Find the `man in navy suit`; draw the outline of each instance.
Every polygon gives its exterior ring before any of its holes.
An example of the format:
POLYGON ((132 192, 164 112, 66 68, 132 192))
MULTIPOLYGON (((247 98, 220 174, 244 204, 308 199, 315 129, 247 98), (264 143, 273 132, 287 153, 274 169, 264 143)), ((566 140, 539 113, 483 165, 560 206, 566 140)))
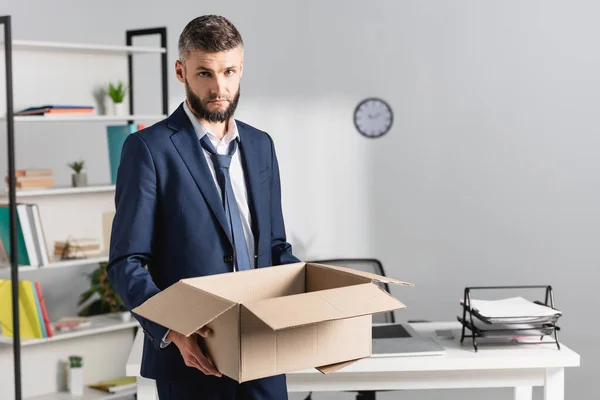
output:
MULTIPOLYGON (((179 40, 179 57, 175 66, 177 77, 185 85, 186 99, 167 119, 129 136, 123 146, 116 184, 115 204, 116 210, 112 228, 108 272, 109 279, 130 311, 155 294, 183 278, 298 262, 286 240, 281 204, 280 176, 273 141, 268 134, 233 118, 240 94, 240 81, 243 71, 243 41, 237 29, 226 18, 210 15, 194 19, 184 28, 179 40)), ((195 334, 187 337, 135 314, 145 333, 141 375, 155 380, 160 399, 252 400, 276 400, 287 399, 285 374, 241 383, 221 375, 201 349, 202 337, 212 334, 208 328, 202 328, 195 334)))

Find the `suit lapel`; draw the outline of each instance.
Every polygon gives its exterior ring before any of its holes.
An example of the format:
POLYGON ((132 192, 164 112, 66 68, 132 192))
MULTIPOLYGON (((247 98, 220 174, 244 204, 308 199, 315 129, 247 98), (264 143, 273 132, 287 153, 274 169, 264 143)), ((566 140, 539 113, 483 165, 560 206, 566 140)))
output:
POLYGON ((223 205, 204 155, 196 133, 181 104, 178 109, 171 116, 168 121, 169 128, 175 131, 171 138, 172 142, 182 158, 203 196, 216 217, 231 243, 233 242, 231 235, 227 227, 228 226, 223 205))
MULTIPOLYGON (((266 195, 265 190, 260 190, 260 172, 267 167, 261 164, 256 142, 253 138, 252 133, 242 124, 238 122, 237 124, 240 140, 240 146, 242 153, 242 163, 246 177, 246 183, 248 194, 250 201, 250 205, 254 211, 254 229, 255 243, 258 247, 260 233, 264 232, 262 216, 268 215, 263 208, 267 203, 265 197, 266 195)), ((257 246, 256 251, 259 251, 257 246)))

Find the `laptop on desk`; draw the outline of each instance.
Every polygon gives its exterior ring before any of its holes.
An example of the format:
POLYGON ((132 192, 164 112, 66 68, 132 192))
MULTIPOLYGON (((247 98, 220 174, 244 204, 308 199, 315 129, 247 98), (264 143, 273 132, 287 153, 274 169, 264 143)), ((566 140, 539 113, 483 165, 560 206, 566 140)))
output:
POLYGON ((372 329, 372 357, 391 357, 414 356, 420 356, 441 355, 445 354, 445 349, 434 338, 422 336, 406 323, 392 323, 390 324, 373 324, 372 329))

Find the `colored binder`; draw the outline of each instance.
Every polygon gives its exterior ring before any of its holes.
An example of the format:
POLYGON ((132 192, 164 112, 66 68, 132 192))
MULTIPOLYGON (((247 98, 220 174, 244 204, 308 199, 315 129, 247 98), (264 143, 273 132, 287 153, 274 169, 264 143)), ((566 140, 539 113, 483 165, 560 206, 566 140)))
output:
MULTIPOLYGON (((6 203, 0 206, 0 238, 3 243, 9 259, 11 258, 10 249, 10 230, 9 207, 6 203)), ((20 220, 17 212, 17 249, 18 265, 30 265, 30 261, 25 243, 23 232, 20 220)))
POLYGON ((37 280, 35 286, 38 297, 40 303, 42 319, 44 324, 47 336, 45 337, 50 337, 54 336, 53 333, 53 329, 48 316, 47 310, 44 299, 42 289, 41 291, 41 286, 37 280))
POLYGON ((43 319, 41 307, 39 298, 36 286, 34 282, 30 282, 32 286, 32 289, 35 302, 38 320, 40 326, 42 337, 45 338, 47 337, 45 326, 43 319))
MULTIPOLYGON (((20 280, 18 284, 19 286, 19 308, 20 336, 24 339, 29 339, 42 338, 42 332, 34 296, 32 281, 20 280)), ((10 280, 0 280, 0 326, 3 336, 13 337, 12 297, 12 286, 10 280)))
POLYGON ((129 124, 127 125, 115 125, 107 126, 107 136, 109 159, 111 174, 111 183, 115 185, 123 145, 129 134, 136 132, 144 126, 141 125, 129 124))

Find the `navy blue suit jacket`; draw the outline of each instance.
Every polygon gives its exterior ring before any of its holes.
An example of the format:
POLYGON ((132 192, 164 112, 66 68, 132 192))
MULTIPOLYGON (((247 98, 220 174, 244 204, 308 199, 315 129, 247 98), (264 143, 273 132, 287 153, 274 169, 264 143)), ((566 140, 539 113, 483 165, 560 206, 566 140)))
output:
MULTIPOLYGON (((233 248, 231 238, 225 229, 226 223, 223 205, 194 129, 181 104, 175 112, 166 119, 150 127, 128 136, 123 146, 116 183, 115 203, 116 211, 111 231, 109 262, 107 269, 110 281, 129 310, 133 309, 155 294, 183 278, 231 272, 233 268, 233 248)), ((239 132, 242 163, 245 174, 256 250, 255 259, 257 267, 263 267, 298 262, 287 243, 281 205, 280 177, 273 141, 268 134, 236 120, 239 132)), ((154 379, 183 380, 208 378, 195 368, 187 367, 174 343, 162 349, 159 344, 168 329, 135 314, 146 334, 140 375, 154 379)))

